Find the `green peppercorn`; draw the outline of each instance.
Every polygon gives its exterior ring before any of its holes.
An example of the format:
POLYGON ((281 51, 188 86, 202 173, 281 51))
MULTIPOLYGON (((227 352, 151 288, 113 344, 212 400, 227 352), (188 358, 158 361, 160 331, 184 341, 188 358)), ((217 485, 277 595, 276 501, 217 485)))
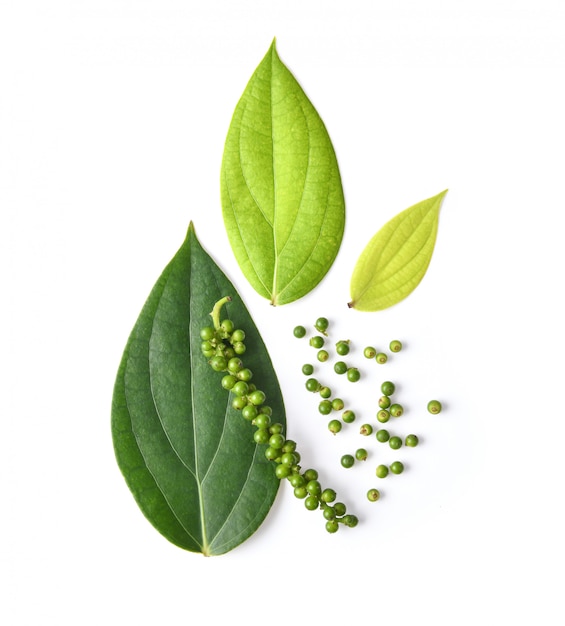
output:
POLYGON ((253 424, 259 429, 266 429, 270 427, 271 423, 271 418, 269 415, 259 412, 255 419, 254 418, 253 424))
POLYGON ((381 387, 381 391, 384 395, 389 396, 389 397, 393 395, 395 391, 395 384, 390 381, 386 381, 382 383, 381 387))
POLYGON ((282 464, 280 464, 275 467, 275 473, 276 477, 280 479, 287 478, 291 473, 291 469, 288 465, 282 464))
POLYGON ((389 421, 390 417, 390 413, 387 409, 382 409, 378 411, 376 416, 378 421, 381 423, 385 423, 389 421))
POLYGON ((272 434, 281 434, 283 431, 283 426, 281 423, 275 422, 269 427, 269 432, 272 434))
POLYGON ((394 461, 390 466, 390 471, 394 474, 400 474, 404 471, 404 467, 403 463, 399 461, 394 461))
POLYGON ((232 373, 237 374, 242 368, 243 370, 243 364, 241 360, 241 359, 236 356, 229 359, 227 363, 227 369, 232 373))
POLYGON ((389 347, 390 351, 395 353, 400 352, 402 349, 402 343, 398 340, 394 340, 390 342, 389 347))
POLYGON ((293 333, 296 338, 303 338, 306 334, 306 329, 305 327, 301 325, 297 325, 294 329, 293 333))
POLYGON ((394 436, 389 439, 389 446, 393 449, 398 449, 403 446, 402 445, 402 440, 399 436, 394 436))
POLYGON ((267 444, 269 441, 271 435, 266 428, 258 428, 253 435, 255 443, 260 444, 267 444))
POLYGON ((406 436, 405 441, 405 445, 409 447, 415 447, 418 445, 419 441, 418 436, 414 434, 410 434, 406 436))
POLYGON ((234 331, 235 327, 233 321, 229 319, 224 319, 226 320, 222 320, 220 324, 220 328, 221 334, 225 337, 229 336, 234 331))
POLYGON ((254 405, 260 405, 264 403, 266 399, 266 395, 263 391, 259 390, 254 390, 248 397, 249 401, 254 405))
POLYGON ((272 434, 269 439, 269 446, 274 449, 280 450, 283 446, 285 441, 285 437, 280 433, 275 433, 277 434, 272 434))
POLYGON ((360 380, 361 375, 358 369, 353 367, 349 367, 351 368, 348 368, 347 373, 346 373, 348 381, 352 382, 356 382, 360 380))
POLYGON ((319 391, 321 386, 318 380, 314 378, 309 378, 308 380, 307 378, 305 385, 307 390, 311 392, 317 392, 319 391))
POLYGON ((379 478, 383 478, 387 477, 389 473, 389 469, 386 465, 382 464, 381 464, 377 466, 376 471, 376 476, 379 478))
POLYGON ((368 436, 372 434, 373 433, 373 429, 372 425, 368 424, 363 424, 360 428, 360 434, 364 436, 368 436))
POLYGON ((358 518, 354 515, 349 514, 343 517, 343 523, 347 526, 352 528, 358 525, 358 518))
POLYGON ((345 515, 347 509, 345 504, 341 502, 337 502, 333 505, 334 511, 335 511, 337 516, 341 517, 341 516, 345 515))
POLYGON ((214 328, 210 326, 205 326, 207 327, 203 327, 200 331, 200 338, 204 341, 210 341, 216 338, 216 332, 214 328))
POLYGON ((319 349, 323 347, 325 342, 324 338, 321 336, 317 335, 310 338, 309 344, 316 349, 319 349))
POLYGON ((326 334, 326 332, 329 326, 329 320, 324 317, 320 317, 315 321, 314 326, 318 331, 324 334, 326 334))
POLYGON ((257 408, 255 405, 251 404, 247 404, 244 408, 243 406, 241 413, 243 418, 249 421, 253 421, 256 417, 258 413, 257 408))
POLYGON ((237 329, 233 331, 233 332, 230 339, 231 343, 245 342, 244 341, 246 336, 244 331, 241 329, 237 329))
POLYGON ((342 456, 340 461, 342 466, 345 468, 350 468, 354 465, 355 461, 355 459, 353 455, 350 454, 346 454, 342 456))
POLYGON ((378 489, 372 488, 367 491, 367 499, 372 502, 374 502, 380 499, 380 493, 378 489))
POLYGON ((427 409, 430 413, 435 414, 436 414, 440 413, 442 409, 442 405, 440 401, 436 400, 432 400, 428 402, 427 409))
POLYGON ((336 518, 336 514, 334 508, 330 506, 324 506, 323 511, 323 517, 327 520, 333 520, 336 518))
POLYGON ((334 370, 337 374, 341 375, 346 373, 348 368, 347 364, 343 361, 337 361, 334 365, 334 370))
POLYGON ((241 410, 246 406, 248 402, 246 397, 242 395, 243 396, 236 396, 232 399, 232 403, 231 404, 233 409, 237 410, 241 410))
POLYGON ((404 412, 403 406, 397 403, 395 403, 390 406, 389 412, 390 411, 391 416, 396 417, 400 417, 404 412))
POLYGON ((307 497, 308 493, 304 485, 300 485, 296 487, 295 487, 293 492, 296 498, 303 499, 307 497))
POLYGON ((355 415, 354 411, 347 409, 342 415, 342 419, 344 423, 352 423, 355 419, 356 415, 355 415))
POLYGON ((246 345, 242 342, 237 342, 233 344, 233 349, 235 353, 235 354, 240 355, 244 354, 246 350, 246 345))
POLYGON ((300 487, 305 487, 306 483, 305 479, 304 478, 301 474, 295 473, 297 474, 292 474, 289 478, 290 483, 293 488, 300 487))
POLYGON ((303 475, 306 481, 308 482, 312 480, 317 480, 318 478, 318 471, 312 468, 310 468, 304 471, 303 475))
POLYGON ((336 434, 340 432, 342 428, 342 422, 336 419, 330 421, 328 425, 328 429, 334 434, 336 434))
POLYGON ((332 401, 332 406, 333 410, 338 411, 339 411, 343 410, 344 406, 344 401, 340 398, 334 398, 332 401))
POLYGON ((386 363, 388 359, 387 355, 384 353, 380 352, 376 354, 375 359, 378 362, 376 363, 382 364, 386 363))
POLYGON ((269 460, 274 461, 280 454, 280 450, 269 446, 265 451, 265 457, 269 460))
POLYGON ((332 394, 331 390, 332 389, 327 386, 321 386, 319 390, 319 394, 322 398, 326 399, 330 398, 332 394))
POLYGON ((350 341, 348 340, 341 340, 336 343, 336 351, 338 355, 343 356, 347 355, 350 351, 350 341))
POLYGON ((339 523, 334 519, 335 520, 331 520, 327 521, 325 527, 327 532, 332 534, 338 531, 339 529, 339 523))
POLYGON ((236 375, 238 380, 242 380, 246 382, 248 382, 251 380, 253 376, 252 371, 248 368, 242 368, 242 369, 238 371, 236 375))
POLYGON ((329 358, 329 354, 326 350, 322 349, 317 352, 317 357, 318 361, 322 362, 326 362, 329 358))
POLYGON ((376 357, 377 351, 374 347, 370 346, 366 346, 368 347, 365 347, 363 353, 366 359, 372 359, 376 357))
POLYGON ((320 496, 320 500, 325 503, 330 503, 335 501, 336 497, 336 493, 333 489, 329 488, 325 488, 322 492, 320 496))
POLYGON ((317 509, 319 505, 319 501, 317 497, 313 495, 310 495, 306 497, 305 502, 305 507, 309 510, 313 510, 317 509))
POLYGON ((376 440, 382 443, 389 441, 390 437, 390 434, 388 430, 384 429, 379 429, 376 433, 376 440))
POLYGON ((221 371, 225 371, 227 368, 227 361, 225 357, 220 355, 215 355, 210 361, 210 365, 214 371, 220 372, 221 371))
POLYGON ((379 407, 382 409, 388 409, 391 405, 391 401, 389 397, 390 396, 384 395, 379 398, 378 403, 379 407))
POLYGON ((368 454, 367 450, 363 448, 360 448, 356 450, 355 455, 356 460, 360 461, 364 461, 368 458, 368 454))
POLYGON ((224 389, 229 390, 233 388, 237 381, 236 377, 230 374, 228 374, 223 377, 221 381, 221 385, 224 389))
POLYGON ((328 415, 331 413, 332 409, 332 404, 330 400, 324 399, 326 400, 323 400, 319 403, 318 408, 319 412, 324 415, 328 415))
POLYGON ((302 367, 302 373, 307 376, 311 376, 313 374, 314 370, 314 366, 311 364, 304 364, 302 367))

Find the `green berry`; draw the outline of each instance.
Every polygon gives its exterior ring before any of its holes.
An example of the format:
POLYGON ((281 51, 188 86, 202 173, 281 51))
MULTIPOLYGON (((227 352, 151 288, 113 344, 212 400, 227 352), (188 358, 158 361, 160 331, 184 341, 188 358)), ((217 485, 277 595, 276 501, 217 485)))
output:
POLYGON ((309 510, 313 510, 317 509, 319 505, 319 501, 317 496, 312 495, 310 495, 306 497, 305 502, 305 507, 309 510))
POLYGON ((298 325, 294 328, 293 333, 296 338, 302 338, 306 335, 306 331, 305 327, 301 325, 298 325))
POLYGON ((235 328, 235 326, 232 320, 227 319, 220 322, 220 330, 224 337, 231 335, 235 328))
POLYGON ((324 489, 320 496, 320 500, 325 503, 330 503, 335 501, 336 497, 336 493, 333 489, 327 488, 325 489, 324 489))
POLYGON ((363 352, 364 356, 368 359, 372 359, 376 357, 377 352, 375 348, 371 346, 366 346, 368 347, 365 347, 363 352))
POLYGON ((223 377, 221 381, 221 385, 224 389, 229 390, 233 388, 237 381, 236 377, 230 374, 228 374, 223 377))
POLYGON ((255 443, 260 444, 268 444, 271 435, 270 434, 266 428, 258 428, 254 433, 254 439, 255 443))
POLYGON ((307 492, 311 495, 319 497, 322 492, 321 484, 320 483, 317 479, 314 479, 307 482, 306 486, 307 492))
POLYGON ((311 469, 307 469, 303 474, 304 477, 307 482, 318 479, 318 471, 312 468, 311 469))
POLYGON ((303 499, 307 497, 308 493, 304 485, 300 485, 294 488, 294 496, 300 499, 303 499))
POLYGON ((326 350, 322 349, 317 352, 317 357, 318 361, 322 362, 326 362, 329 358, 329 354, 326 350))
POLYGON ((437 400, 432 400, 428 402, 427 409, 430 413, 435 414, 437 414, 441 412, 442 408, 442 403, 437 400))
POLYGON ((230 372, 235 374, 239 372, 243 368, 243 364, 241 360, 237 357, 233 357, 231 358, 230 358, 227 364, 227 368, 230 372))
POLYGON ((244 395, 238 396, 240 395, 236 395, 232 400, 232 401, 231 405, 234 410, 238 410, 241 411, 248 403, 247 399, 244 395))
POLYGON ((384 353, 381 352, 376 354, 375 359, 378 362, 376 363, 382 364, 386 363, 388 359, 387 355, 384 353))
POLYGON ((311 338, 309 342, 310 346, 314 347, 314 348, 318 349, 322 348, 325 342, 324 338, 322 336, 316 335, 311 338))
POLYGON ((404 467, 403 463, 399 461, 394 461, 390 466, 390 471, 394 474, 400 474, 404 471, 404 467))
POLYGON ((346 363, 343 361, 337 361, 334 365, 334 370, 337 374, 341 375, 346 373, 348 368, 346 363))
POLYGON ((328 425, 328 429, 334 434, 336 434, 340 432, 342 428, 342 422, 336 419, 330 421, 328 425))
POLYGON ((258 413, 253 423, 258 429, 268 429, 271 424, 271 420, 270 416, 262 413, 258 413))
POLYGON ((391 405, 389 410, 391 415, 394 417, 399 417, 403 414, 404 410, 402 406, 402 405, 395 403, 391 405))
POLYGON ((235 354, 240 355, 244 354, 246 350, 246 345, 242 342, 237 342, 233 344, 233 349, 235 353, 235 354))
POLYGON ((327 520, 333 520, 336 518, 336 514, 334 508, 330 506, 324 506, 323 511, 323 517, 327 520))
POLYGON ((307 376, 311 376, 313 374, 314 370, 314 366, 311 364, 304 364, 302 367, 302 373, 307 376))
POLYGON ((269 446, 265 451, 265 456, 268 460, 273 461, 278 458, 280 454, 280 450, 269 446))
POLYGON ((377 466, 376 471, 376 476, 379 478, 383 478, 387 477, 389 472, 389 468, 385 465, 381 464, 377 466))
POLYGON ((280 423, 273 423, 269 428, 269 432, 272 434, 281 434, 283 431, 283 425, 280 423))
POLYGON ((400 352, 402 349, 402 343, 398 340, 394 340, 390 342, 389 347, 390 351, 395 353, 400 352))
POLYGON ((245 338, 245 332, 241 329, 238 329, 234 330, 231 336, 230 340, 232 344, 235 343, 244 342, 245 338))
POLYGON ((354 515, 347 515, 343 517, 343 523, 347 526, 352 528, 358 525, 358 518, 354 515))
POLYGON ((406 436, 405 441, 405 445, 409 447, 415 447, 418 445, 419 441, 418 437, 414 434, 410 434, 406 436))
POLYGON ((258 414, 257 408, 255 405, 251 404, 247 404, 242 410, 242 417, 247 420, 249 421, 253 421, 255 419, 258 414))
POLYGON ((384 395, 379 398, 378 403, 378 404, 381 409, 387 409, 391 406, 391 402, 390 398, 386 395, 384 395))
POLYGON ((359 461, 364 461, 368 458, 368 454, 367 450, 363 448, 360 448, 356 450, 355 454, 355 458, 359 461))
POLYGON ((321 386, 319 390, 319 394, 322 398, 327 399, 331 398, 332 393, 330 388, 326 386, 321 386))
POLYGON ((373 433, 373 429, 372 425, 368 424, 363 424, 360 428, 360 434, 364 436, 368 436, 372 434, 373 433))
POLYGON ((353 367, 350 367, 347 371, 347 377, 348 381, 353 382, 358 382, 361 376, 360 373, 358 369, 353 367))
POLYGON ((341 516, 345 515, 347 509, 345 504, 341 502, 338 502, 333 505, 334 511, 335 511, 337 516, 341 517, 341 516))
POLYGON ((336 351, 338 355, 343 356, 347 355, 350 351, 350 341, 348 340, 341 340, 336 343, 336 351))
POLYGON ((367 491, 367 499, 372 502, 374 502, 380 499, 380 493, 378 489, 372 488, 367 491))
POLYGON ((390 434, 388 430, 384 429, 379 429, 376 434, 376 440, 382 443, 389 441, 390 438, 390 434))
POLYGON ((340 461, 342 466, 345 468, 350 468, 354 465, 355 461, 355 459, 353 455, 350 454, 346 454, 342 456, 340 461))
POLYGON ((395 391, 395 384, 390 381, 386 381, 382 383, 381 387, 381 391, 384 395, 389 396, 393 395, 395 391))
POLYGON ((216 338, 216 332, 214 328, 210 326, 206 326, 208 327, 203 327, 200 331, 200 338, 204 341, 210 341, 216 338))
POLYGON ((292 452, 296 452, 297 445, 295 441, 287 439, 284 444, 282 450, 285 453, 292 452))
POLYGON ((338 531, 339 529, 339 523, 334 519, 335 520, 331 520, 327 521, 325 527, 327 531, 328 532, 332 534, 338 531))
POLYGON ((281 450, 285 442, 285 438, 281 433, 277 433, 271 435, 268 442, 270 447, 277 450, 281 450))
POLYGON ((389 421, 390 417, 390 413, 387 409, 382 409, 377 412, 377 420, 381 423, 385 423, 389 421))
POLYGON ((236 375, 238 380, 242 380, 246 382, 248 382, 252 379, 253 375, 251 370, 248 368, 244 368, 240 370, 239 370, 236 375))
POLYGON ((342 419, 344 423, 352 423, 355 419, 355 415, 354 411, 350 410, 346 410, 342 415, 342 419))
POLYGON ((329 321, 327 318, 323 317, 319 317, 316 321, 314 325, 316 329, 324 334, 326 334, 326 332, 329 326, 329 321))
POLYGON ((305 487, 306 483, 305 479, 304 478, 301 474, 292 474, 289 478, 290 483, 293 488, 300 487, 305 487))
POLYGON ((291 473, 291 469, 288 465, 282 464, 280 464, 275 467, 275 473, 276 477, 280 479, 287 478, 291 473))
POLYGON ((344 401, 340 398, 334 398, 332 401, 332 406, 333 410, 338 411, 339 411, 343 410, 344 406, 344 401))
POLYGON ((215 355, 210 361, 210 365, 214 371, 225 371, 227 368, 227 361, 225 357, 220 355, 215 355))
POLYGON ((394 436, 389 439, 389 445, 391 448, 396 450, 402 447, 402 440, 399 436, 394 436))
POLYGON ((256 406, 260 405, 264 403, 266 399, 266 395, 263 391, 259 390, 255 390, 248 396, 249 402, 256 406))
POLYGON ((328 415, 331 413, 332 409, 332 404, 330 400, 324 399, 326 400, 323 400, 319 403, 318 408, 319 412, 323 415, 328 415))
POLYGON ((321 386, 318 380, 314 378, 309 378, 308 380, 307 378, 305 385, 307 390, 311 392, 317 392, 319 391, 321 386))
POLYGON ((296 465, 298 458, 297 460, 297 455, 293 452, 286 452, 285 453, 283 449, 281 449, 282 454, 281 459, 281 464, 291 467, 295 465, 296 465))

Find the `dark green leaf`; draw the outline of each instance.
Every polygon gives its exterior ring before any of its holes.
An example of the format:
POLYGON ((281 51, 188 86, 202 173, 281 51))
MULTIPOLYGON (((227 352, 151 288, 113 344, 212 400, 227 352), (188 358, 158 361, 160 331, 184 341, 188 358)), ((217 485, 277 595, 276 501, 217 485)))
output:
POLYGON ((200 328, 211 324, 210 313, 216 301, 229 294, 233 300, 222 309, 246 334, 245 364, 255 373, 254 381, 266 394, 276 420, 285 424, 284 406, 277 378, 264 343, 244 304, 231 283, 199 243, 191 225, 184 243, 157 281, 135 325, 125 348, 114 389, 112 408, 112 434, 117 461, 127 483, 142 511, 155 528, 173 543, 185 549, 209 555, 223 554, 247 539, 261 524, 273 503, 279 484, 273 465, 264 458, 264 447, 253 442, 253 427, 231 408, 229 394, 220 385, 222 374, 212 371, 201 352, 200 328))
POLYGON ((233 251, 242 271, 255 290, 274 305, 289 303, 307 294, 322 280, 334 261, 343 237, 345 217, 345 204, 338 165, 332 144, 323 122, 297 81, 278 56, 274 42, 251 78, 235 110, 226 139, 221 176, 221 192, 224 222, 233 251))

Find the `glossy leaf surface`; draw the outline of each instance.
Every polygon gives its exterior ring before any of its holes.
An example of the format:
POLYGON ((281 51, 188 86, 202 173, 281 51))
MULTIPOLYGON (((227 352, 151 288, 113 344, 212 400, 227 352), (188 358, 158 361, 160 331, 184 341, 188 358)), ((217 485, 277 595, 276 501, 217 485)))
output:
POLYGON ((446 190, 403 211, 389 221, 369 242, 361 254, 354 268, 350 285, 351 301, 348 306, 363 311, 375 311, 387 308, 406 298, 418 285, 424 276, 431 260, 437 236, 439 213, 446 190))
POLYGON ((307 294, 321 281, 331 266, 338 252, 344 232, 345 207, 340 175, 335 153, 324 123, 292 74, 279 58, 274 42, 251 78, 235 110, 226 139, 221 172, 221 193, 224 222, 233 251, 242 271, 255 290, 276 305, 292 302, 307 294))
POLYGON ((245 364, 255 373, 256 383, 266 393, 275 420, 285 423, 284 406, 277 378, 263 341, 244 304, 231 283, 199 243, 191 224, 184 243, 158 279, 145 304, 129 338, 119 368, 114 390, 112 408, 112 435, 117 462, 130 489, 145 516, 168 540, 184 549, 210 555, 224 554, 246 540, 261 524, 273 503, 279 484, 273 465, 264 458, 264 447, 253 443, 253 427, 231 405, 230 394, 220 386, 222 373, 212 371, 201 352, 200 328, 211 324, 210 312, 216 301, 227 295, 233 299, 222 311, 246 332, 245 364))

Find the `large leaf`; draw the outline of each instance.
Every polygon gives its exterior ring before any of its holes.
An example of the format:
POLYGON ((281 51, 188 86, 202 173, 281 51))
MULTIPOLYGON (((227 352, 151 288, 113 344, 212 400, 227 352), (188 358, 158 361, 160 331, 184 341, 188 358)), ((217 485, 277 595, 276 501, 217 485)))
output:
POLYGON ((297 81, 279 58, 274 43, 252 76, 235 110, 226 140, 221 173, 221 193, 224 222, 233 251, 242 271, 255 290, 275 306, 297 300, 312 290, 323 278, 331 266, 338 252, 344 232, 345 207, 340 175, 334 149, 323 122, 297 81))
POLYGON ((351 298, 350 307, 363 311, 375 311, 387 308, 406 298, 420 283, 428 268, 434 248, 438 229, 439 212, 446 190, 401 212, 384 225, 369 242, 357 261, 351 278, 350 289, 351 298))
POLYGON ((277 378, 265 346, 255 325, 234 287, 199 243, 191 223, 186 239, 155 285, 134 327, 126 346, 115 383, 112 407, 112 434, 117 462, 141 510, 158 531, 173 543, 185 549, 211 555, 226 553, 246 539, 261 525, 273 502, 279 485, 273 466, 264 456, 264 447, 254 444, 252 426, 232 408, 229 394, 220 385, 221 374, 212 371, 201 352, 200 327, 211 324, 210 313, 216 301, 228 294, 233 299, 222 311, 246 332, 246 366, 254 371, 277 420, 285 425, 284 406, 277 378))

